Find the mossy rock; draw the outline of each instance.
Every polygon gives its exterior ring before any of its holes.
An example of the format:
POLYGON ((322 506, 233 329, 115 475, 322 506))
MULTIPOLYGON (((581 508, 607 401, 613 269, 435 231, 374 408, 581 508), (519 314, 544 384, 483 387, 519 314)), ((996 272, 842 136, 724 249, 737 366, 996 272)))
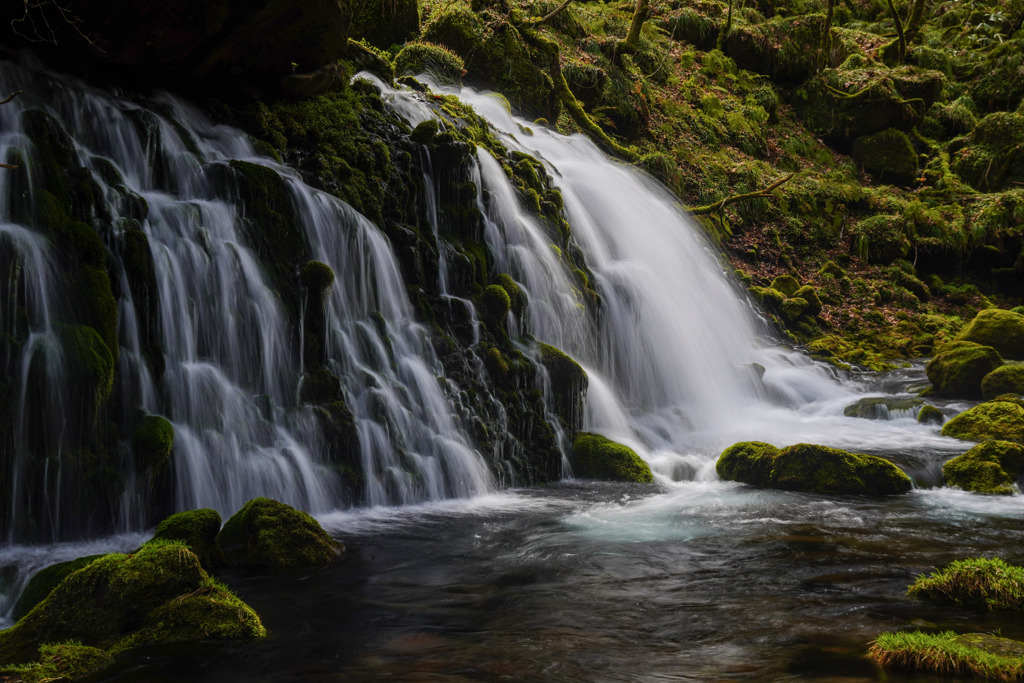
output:
POLYGON ((483 320, 490 326, 502 326, 511 308, 511 298, 504 288, 499 285, 493 284, 486 287, 480 297, 480 313, 483 320))
POLYGON ((804 313, 809 316, 817 316, 822 310, 822 303, 814 287, 810 285, 803 285, 793 294, 793 298, 801 299, 807 302, 807 306, 804 313))
POLYGON ((939 394, 965 398, 977 398, 981 396, 981 383, 983 378, 1004 363, 1000 355, 993 347, 967 342, 961 342, 954 344, 948 344, 939 349, 939 353, 926 365, 926 372, 929 380, 939 394))
POLYGON ((61 325, 58 330, 64 351, 71 384, 70 390, 82 400, 86 429, 95 426, 100 410, 105 404, 113 388, 115 368, 115 359, 110 349, 95 329, 85 325, 61 325))
POLYGON ((545 69, 552 65, 557 56, 532 49, 523 38, 516 27, 505 21, 486 23, 466 5, 453 4, 435 14, 422 31, 421 40, 445 46, 455 52, 464 60, 466 71, 465 80, 470 83, 479 84, 500 92, 507 98, 515 112, 522 113, 531 118, 543 117, 550 121, 556 121, 561 108, 553 82, 545 69))
POLYGON ((614 481, 646 483, 652 483, 654 478, 649 466, 630 448, 595 433, 579 432, 575 437, 572 449, 571 462, 576 477, 614 481))
POLYGON ((968 341, 994 348, 1003 358, 1015 360, 1024 360, 1024 315, 1008 310, 993 308, 980 311, 975 317, 954 339, 968 341))
POLYGON ((931 405, 923 405, 920 410, 917 416, 918 423, 932 425, 942 425, 945 420, 944 415, 940 409, 931 405))
POLYGON ((875 134, 861 137, 854 140, 851 155, 856 162, 877 181, 902 186, 911 186, 917 178, 918 172, 917 155, 907 134, 897 129, 888 129, 875 134))
POLYGON ((771 474, 774 461, 779 452, 778 448, 768 443, 752 441, 736 443, 723 451, 716 463, 716 471, 721 479, 729 481, 736 481, 763 487, 771 487, 771 474))
POLYGON ((922 398, 906 398, 900 399, 889 397, 870 397, 860 399, 844 409, 844 415, 851 417, 886 420, 890 419, 892 411, 911 412, 916 413, 925 404, 922 398))
POLYGON ((408 75, 415 76, 425 73, 435 77, 441 84, 460 84, 462 76, 465 72, 465 66, 462 58, 450 50, 442 46, 429 43, 410 43, 405 45, 395 58, 395 71, 398 76, 408 75))
POLYGON ((180 541, 186 545, 196 554, 204 568, 209 571, 219 568, 225 564, 225 558, 217 542, 217 536, 220 530, 222 521, 218 511, 208 508, 175 513, 158 524, 152 540, 180 541))
POLYGON ((229 566, 243 566, 268 568, 274 571, 292 570, 296 568, 329 564, 335 561, 344 550, 342 544, 331 538, 311 516, 288 505, 266 498, 256 498, 247 503, 225 523, 217 538, 229 566))
POLYGON ((854 254, 875 264, 886 264, 908 256, 911 244, 907 236, 907 224, 903 217, 895 215, 875 215, 860 221, 851 229, 852 245, 854 254))
POLYGON ((357 71, 367 71, 377 76, 386 83, 392 82, 395 77, 394 66, 389 55, 364 41, 357 41, 350 38, 348 44, 346 58, 357 71))
POLYGON ((771 288, 781 293, 787 297, 793 297, 800 288, 799 281, 791 275, 785 274, 777 277, 771 283, 771 288))
POLYGON ((384 2, 377 0, 350 0, 349 4, 352 11, 352 20, 349 28, 351 36, 356 39, 362 39, 379 48, 386 49, 394 45, 401 45, 414 38, 419 32, 420 24, 418 0, 391 0, 384 2))
POLYGON ((603 69, 593 64, 579 63, 571 63, 562 66, 562 73, 571 92, 585 107, 594 107, 602 100, 609 80, 607 72, 603 69))
POLYGON ((1001 397, 973 407, 949 420, 943 427, 942 435, 969 441, 984 441, 992 439, 999 439, 1024 443, 1024 408, 1020 402, 1005 400, 1001 397))
POLYGON ((343 400, 342 386, 339 378, 324 368, 318 368, 309 371, 303 375, 300 386, 299 397, 302 402, 316 404, 327 404, 343 400))
POLYGON ((996 680, 1018 680, 1024 668, 1024 643, 994 635, 975 633, 958 635, 954 632, 928 633, 918 631, 912 632, 881 633, 869 648, 868 657, 884 668, 942 676, 967 677, 996 680))
POLYGON ((303 100, 327 93, 344 91, 348 86, 352 75, 349 66, 343 62, 325 65, 312 72, 290 74, 281 79, 281 89, 288 98, 296 100, 303 100))
POLYGON ((781 307, 783 318, 790 324, 795 323, 804 313, 808 307, 808 302, 802 298, 792 297, 784 300, 781 307))
POLYGON ((977 190, 990 192, 1010 189, 1024 182, 1024 113, 996 112, 983 118, 969 136, 954 147, 949 169, 977 190))
POLYGON ((1024 472, 1024 445, 1007 441, 989 440, 975 446, 964 454, 948 461, 943 466, 943 474, 946 484, 968 491, 983 493, 1008 495, 1016 492, 1015 483, 1024 472))
POLYGON ((12 627, 0 633, 0 661, 17 664, 36 660, 40 644, 72 640, 112 652, 153 642, 216 639, 248 639, 262 636, 266 633, 257 615, 227 589, 211 580, 194 553, 179 543, 156 542, 145 545, 133 554, 108 554, 71 573, 41 602, 12 627))
POLYGON ((156 415, 145 415, 140 420, 135 430, 132 440, 132 450, 136 461, 143 470, 149 472, 153 478, 161 476, 167 469, 170 464, 174 443, 174 427, 166 418, 156 415))
POLYGON ((104 669, 114 663, 112 655, 104 650, 72 642, 40 645, 38 661, 27 664, 0 669, 0 676, 13 675, 13 679, 23 683, 49 683, 59 681, 79 680, 104 669))
POLYGON ((587 390, 589 381, 586 372, 577 362, 556 347, 539 342, 541 364, 548 370, 554 402, 553 410, 564 423, 567 429, 574 430, 578 427, 582 417, 583 400, 587 390))
POLYGON ((908 595, 924 597, 939 602, 953 604, 962 607, 989 610, 1002 610, 1019 611, 1024 610, 1024 568, 1009 564, 999 558, 969 558, 964 560, 955 561, 927 576, 919 576, 908 590, 908 595))
POLYGON ((819 445, 797 444, 780 450, 760 442, 740 442, 723 451, 716 466, 719 475, 732 480, 768 488, 836 495, 892 495, 908 492, 912 486, 911 480, 896 465, 879 457, 852 453, 819 445))
MULTIPOLYGON (((795 84, 803 81, 814 73, 825 18, 824 14, 809 14, 798 16, 777 16, 769 20, 753 24, 736 24, 725 37, 724 48, 740 67, 758 73, 770 76, 773 81, 795 84)), ((833 29, 833 48, 828 57, 828 66, 839 66, 856 47, 837 30, 833 29)))
POLYGON ((981 384, 982 398, 988 400, 1007 394, 1024 395, 1024 364, 1008 364, 995 369, 983 378, 981 384))
POLYGON ((511 276, 506 273, 500 273, 496 279, 496 283, 504 289, 510 298, 510 309, 518 318, 522 318, 525 313, 528 302, 528 298, 526 294, 515 280, 511 276))
POLYGON ((57 585, 73 572, 86 566, 104 555, 90 555, 51 565, 44 568, 31 577, 11 612, 11 618, 17 621, 27 614, 31 609, 44 600, 57 585))
POLYGON ((321 292, 330 288, 333 284, 335 280, 335 273, 328 265, 318 261, 310 261, 303 265, 299 272, 300 283, 308 290, 321 292))

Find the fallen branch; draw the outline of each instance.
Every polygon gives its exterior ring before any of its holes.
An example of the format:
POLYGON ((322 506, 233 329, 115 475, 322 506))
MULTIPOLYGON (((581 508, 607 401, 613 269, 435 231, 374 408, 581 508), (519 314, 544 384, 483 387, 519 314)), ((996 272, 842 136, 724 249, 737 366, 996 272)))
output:
POLYGON ((548 14, 532 22, 532 26, 536 26, 542 24, 550 20, 569 7, 573 0, 565 0, 562 4, 548 14))
POLYGON ((717 212, 720 213, 729 205, 743 200, 767 197, 771 192, 785 184, 797 175, 797 172, 793 172, 780 180, 760 190, 737 195, 732 195, 712 204, 696 207, 688 207, 687 211, 694 215, 704 215, 717 212))
POLYGON ((4 99, 0 101, 0 105, 2 105, 10 102, 22 93, 24 91, 19 90, 14 92, 13 92, 4 99))

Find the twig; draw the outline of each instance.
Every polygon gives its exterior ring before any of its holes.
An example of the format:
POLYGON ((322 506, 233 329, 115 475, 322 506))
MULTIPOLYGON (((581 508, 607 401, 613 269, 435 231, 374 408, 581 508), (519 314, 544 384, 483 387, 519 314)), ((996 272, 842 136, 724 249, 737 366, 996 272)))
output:
POLYGON ((562 4, 548 14, 540 18, 533 22, 533 26, 539 25, 548 21, 556 16, 570 6, 573 0, 565 0, 562 4))
POLYGON ((728 205, 743 200, 766 197, 773 191, 789 181, 797 175, 797 172, 793 172, 780 180, 760 190, 742 194, 730 196, 713 204, 696 207, 691 207, 687 209, 689 213, 696 215, 704 215, 716 212, 722 212, 728 205))
POLYGON ((20 90, 13 92, 4 99, 0 101, 0 105, 8 103, 14 99, 18 96, 22 94, 23 91, 20 90))

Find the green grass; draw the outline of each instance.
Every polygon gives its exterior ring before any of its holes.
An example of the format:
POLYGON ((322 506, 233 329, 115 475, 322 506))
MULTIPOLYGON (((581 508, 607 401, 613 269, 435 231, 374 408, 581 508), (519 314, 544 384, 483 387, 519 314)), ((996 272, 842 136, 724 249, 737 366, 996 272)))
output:
POLYGON ((1008 564, 1000 559, 969 558, 954 562, 928 576, 920 576, 908 589, 908 595, 922 595, 935 600, 952 603, 965 607, 977 607, 992 610, 1024 610, 1024 568, 1008 564))
POLYGON ((1024 643, 984 634, 970 634, 958 635, 951 631, 934 634, 915 632, 882 633, 869 647, 869 657, 884 668, 908 670, 946 675, 974 677, 1005 681, 1020 680, 1024 675, 1024 643))

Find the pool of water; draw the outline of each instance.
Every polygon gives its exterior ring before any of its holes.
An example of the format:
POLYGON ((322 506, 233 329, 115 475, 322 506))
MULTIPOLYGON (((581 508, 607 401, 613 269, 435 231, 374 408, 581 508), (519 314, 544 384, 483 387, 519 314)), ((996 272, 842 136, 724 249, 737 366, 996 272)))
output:
POLYGON ((639 486, 571 482, 436 505, 332 514, 320 521, 349 547, 345 558, 335 566, 306 573, 266 576, 229 573, 226 581, 261 614, 270 636, 259 643, 161 646, 140 649, 122 658, 107 680, 298 681, 372 680, 441 681, 882 680, 882 674, 863 655, 878 632, 916 627, 992 632, 1024 639, 1020 617, 939 607, 904 595, 915 576, 964 556, 996 556, 1024 564, 1024 507, 1020 496, 994 498, 945 489, 925 489, 887 499, 829 497, 762 490, 724 482, 688 482, 652 491, 639 486))

